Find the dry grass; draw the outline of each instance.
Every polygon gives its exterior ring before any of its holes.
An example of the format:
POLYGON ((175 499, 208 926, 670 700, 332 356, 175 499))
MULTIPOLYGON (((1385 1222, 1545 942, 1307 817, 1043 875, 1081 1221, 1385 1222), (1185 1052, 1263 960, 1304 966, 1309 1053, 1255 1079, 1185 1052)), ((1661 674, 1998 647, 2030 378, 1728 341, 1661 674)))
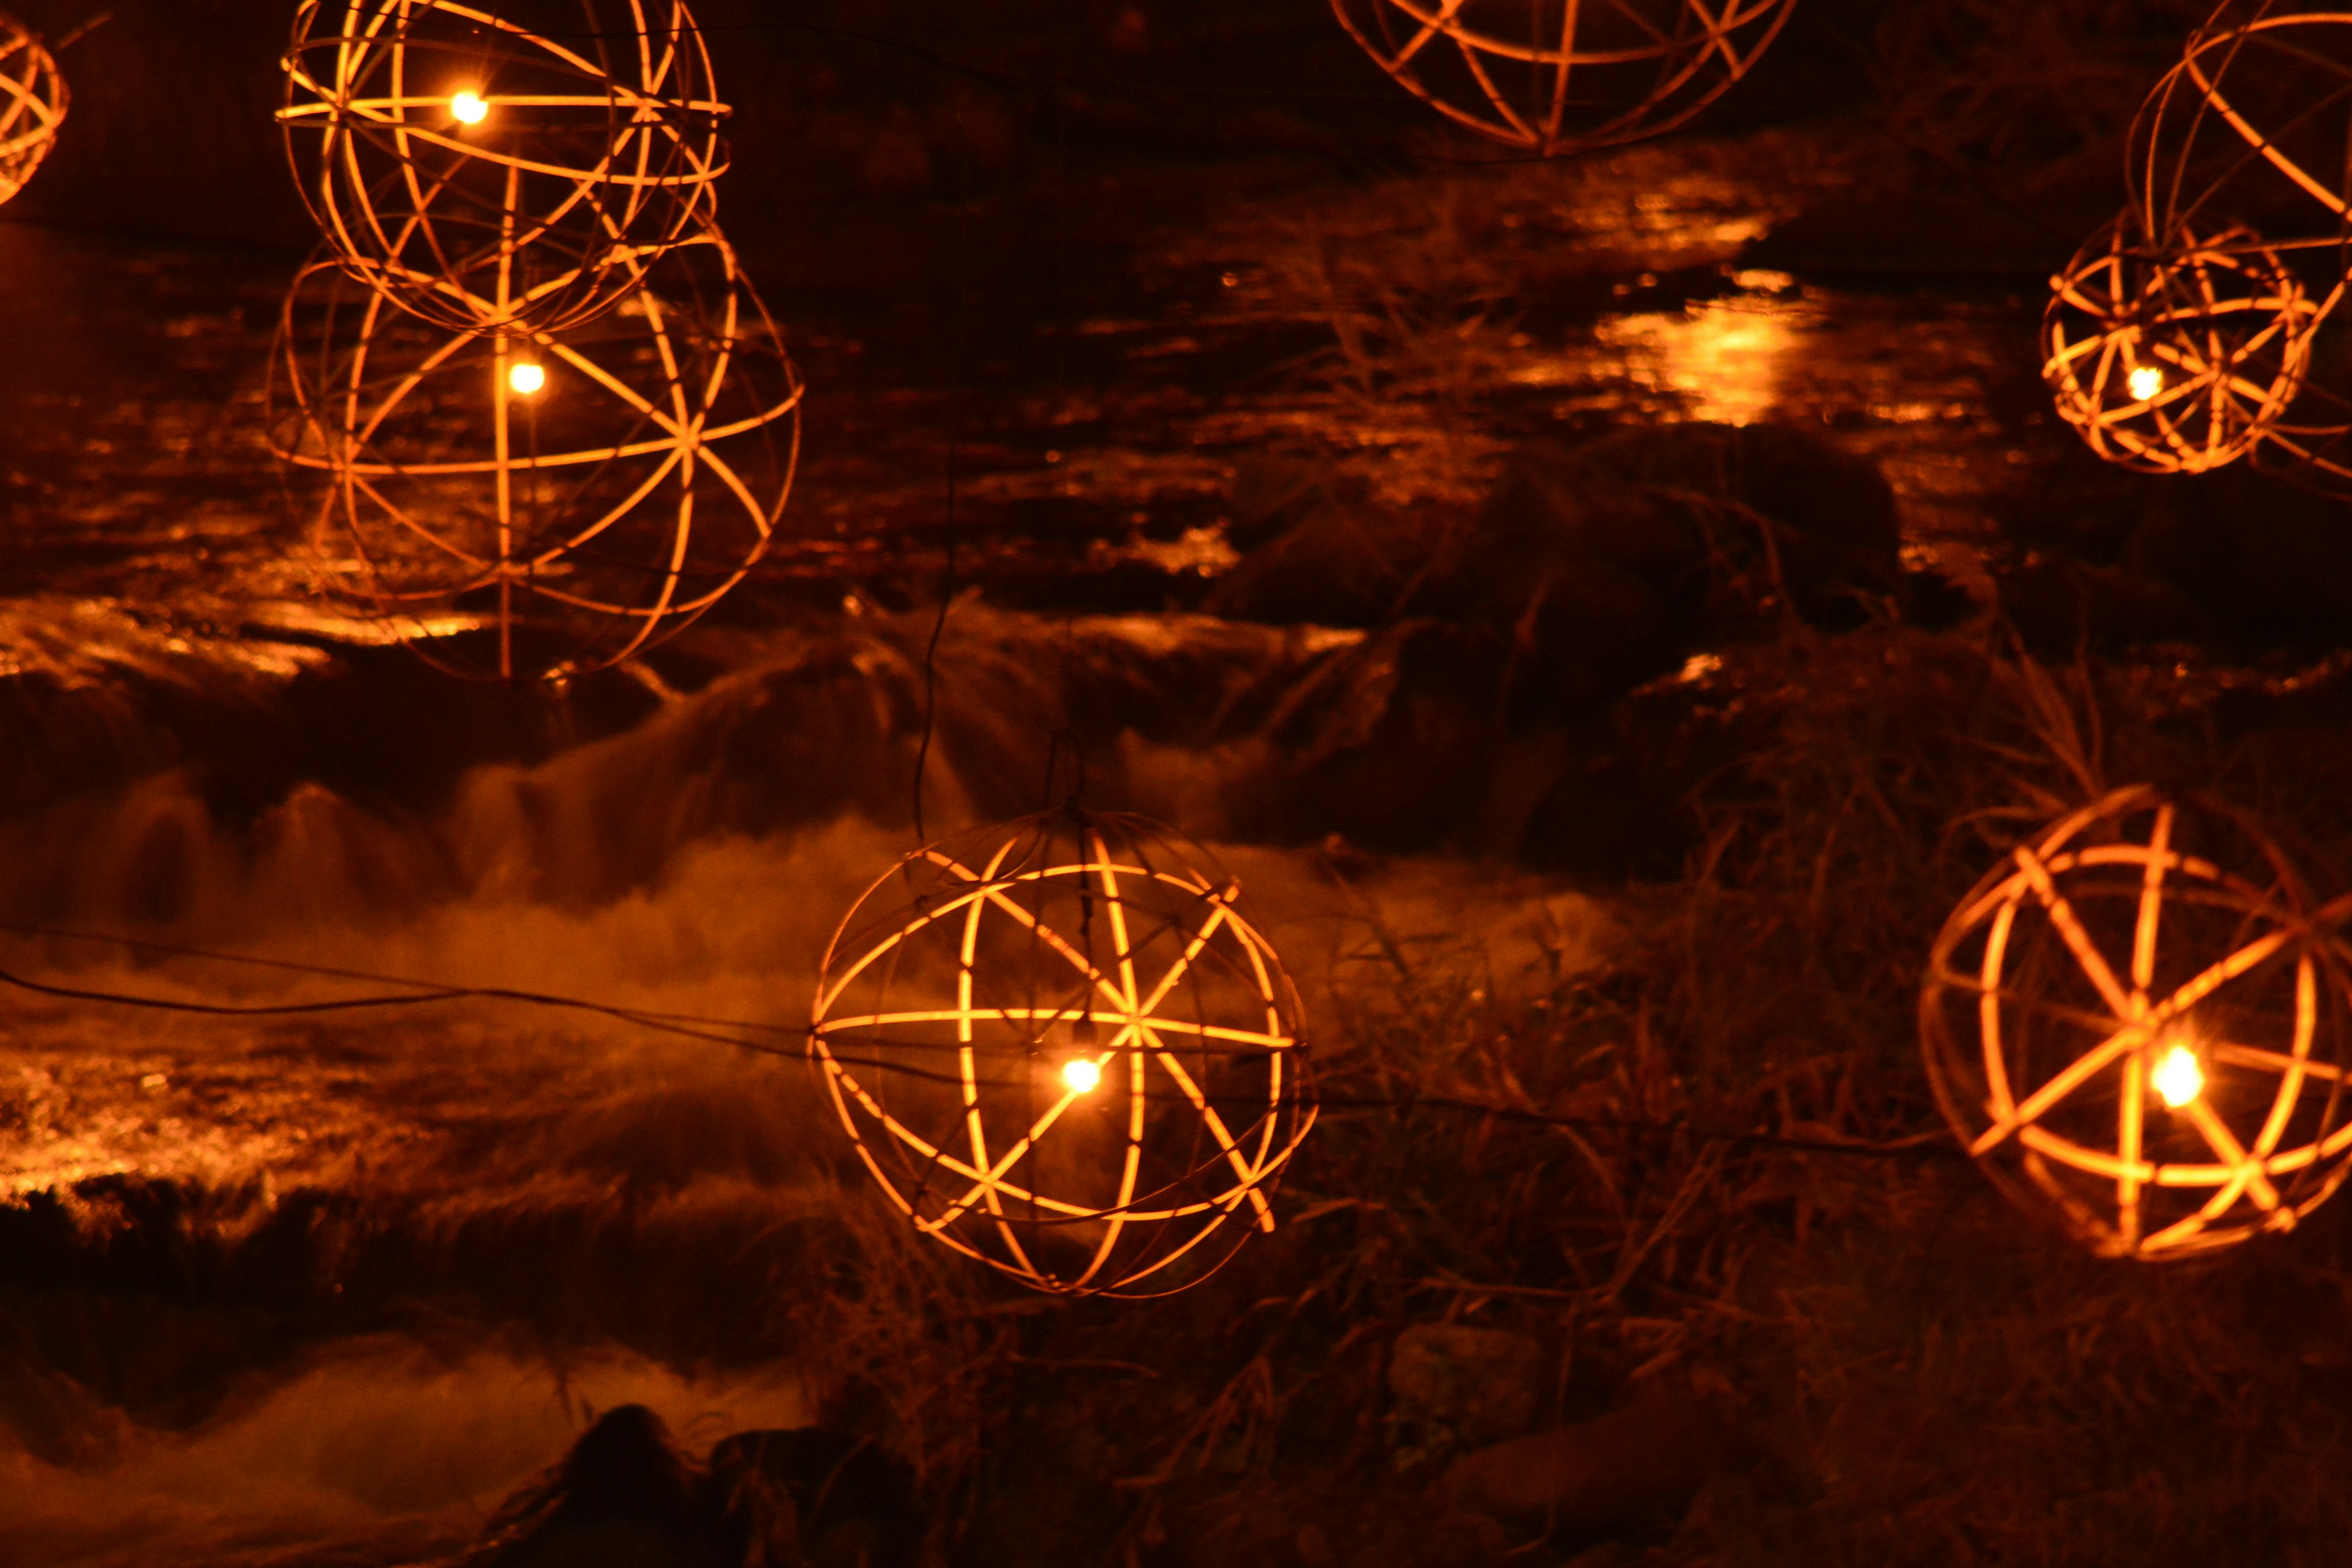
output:
POLYGON ((1382 1378, 1384 1347, 1407 1325, 1447 1321, 1514 1329, 1544 1342, 1558 1371, 1545 1418, 1587 1417, 1669 1366, 1732 1394, 1743 1438, 1682 1521, 1638 1541, 1636 1560, 1688 1564, 2328 1563, 2351 1512, 2336 1479, 2352 1458, 2342 1346, 2352 1283, 2333 1212, 2293 1238, 2169 1269, 2090 1261, 2009 1210, 1946 1143, 1916 1062, 1914 1010, 1921 954, 1952 902, 2018 835, 2110 781, 2235 779, 2244 798, 2330 855, 2345 836, 2281 754, 2326 779, 2352 763, 2347 738, 2282 726, 2238 732, 2153 702, 2150 670, 2040 668, 1980 637, 1879 626, 1834 639, 1801 632, 1737 651, 1698 701, 1738 729, 1740 761, 1697 793, 1705 841, 1682 879, 1634 897, 1637 934, 1614 963, 1525 1006, 1492 1004, 1469 968, 1368 937, 1354 1005, 1325 1024, 1328 1118, 1284 1201, 1290 1223, 1202 1291, 1153 1306, 1033 1304, 956 1279, 877 1230, 828 1331, 961 1509, 975 1561, 1006 1551, 1005 1520, 1063 1498, 1054 1528, 1016 1533, 1025 1550, 1155 1557, 1213 1493, 1375 1497, 1430 1482, 1466 1439, 1394 1408, 1382 1378), (1715 1136, 1720 1133, 1899 1146, 1866 1157, 1715 1136), (1422 1103, 1442 1097, 1562 1120, 1562 1125, 1422 1103))

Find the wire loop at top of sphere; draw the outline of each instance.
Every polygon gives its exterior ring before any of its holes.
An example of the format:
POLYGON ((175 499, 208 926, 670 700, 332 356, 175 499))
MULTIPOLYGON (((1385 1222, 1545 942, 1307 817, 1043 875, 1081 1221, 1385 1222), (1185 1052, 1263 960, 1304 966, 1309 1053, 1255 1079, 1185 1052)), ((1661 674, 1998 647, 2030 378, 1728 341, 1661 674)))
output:
POLYGON ((452 330, 488 332, 562 331, 600 315, 628 294, 647 261, 709 227, 727 159, 708 47, 682 0, 501 0, 498 13, 457 0, 302 0, 287 62, 288 99, 280 113, 298 181, 328 241, 352 273, 408 310, 452 330))
POLYGON ((883 1193, 919 1230, 1036 1289, 1062 1294, 1158 1295, 1186 1287, 1223 1264, 1251 1233, 1274 1228, 1273 1187, 1316 1118, 1296 994, 1273 950, 1242 907, 1239 883, 1200 849, 1140 819, 1068 809, 979 831, 919 850, 868 891, 848 916, 824 960, 811 1044, 841 1120, 883 1193))
POLYGON ((5 204, 21 191, 53 146, 70 103, 68 88, 54 57, 40 37, 4 13, 0 12, 0 204, 5 204))
POLYGON ((1936 941, 1921 1000, 1923 1055, 1937 1095, 1955 1131, 1983 1168, 2023 1206, 2049 1215, 2101 1254, 2151 1259, 2192 1256, 2293 1226, 2342 1184, 2352 1158, 2352 1102, 2346 1098, 2346 983, 2341 963, 2284 856, 2244 820, 2214 805, 2185 806, 2146 786, 2119 791, 2061 821, 2017 849, 1962 902, 1936 941))
POLYGON ((1682 126, 1747 75, 1786 24, 1795 0, 1331 0, 1339 21, 1388 74, 1451 121, 1488 138, 1548 156, 1621 143, 1682 126))

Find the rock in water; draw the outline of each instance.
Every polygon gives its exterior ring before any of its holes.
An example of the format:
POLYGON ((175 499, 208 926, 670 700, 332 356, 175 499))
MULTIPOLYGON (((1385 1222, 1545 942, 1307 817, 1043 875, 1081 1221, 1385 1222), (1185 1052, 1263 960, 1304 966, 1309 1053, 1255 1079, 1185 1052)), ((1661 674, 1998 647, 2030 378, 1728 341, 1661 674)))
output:
POLYGON ((809 1568, 920 1568, 929 1525, 910 1467, 865 1437, 819 1427, 737 1433, 716 1445, 709 1458, 709 1487, 732 1530, 747 1543, 767 1539, 768 1558, 744 1556, 745 1563, 806 1563, 809 1568), (796 1556, 778 1554, 789 1529, 796 1556))
POLYGON ((1784 603, 1808 621, 1834 627, 1859 624, 1871 599, 1894 595, 1902 584, 1900 524, 1891 489, 1874 465, 1809 432, 1783 426, 1698 424, 1619 431, 1573 448, 1534 444, 1516 453, 1467 537, 1433 565, 1412 609, 1496 630, 1512 639, 1512 707, 1522 713, 1608 699, 1673 668, 1694 648, 1784 603))
POLYGON ((660 1416, 643 1405, 616 1406, 596 1421, 548 1478, 511 1498, 493 1521, 484 1548, 471 1559, 478 1568, 737 1568, 742 1556, 730 1556, 694 1472, 673 1446, 660 1416))

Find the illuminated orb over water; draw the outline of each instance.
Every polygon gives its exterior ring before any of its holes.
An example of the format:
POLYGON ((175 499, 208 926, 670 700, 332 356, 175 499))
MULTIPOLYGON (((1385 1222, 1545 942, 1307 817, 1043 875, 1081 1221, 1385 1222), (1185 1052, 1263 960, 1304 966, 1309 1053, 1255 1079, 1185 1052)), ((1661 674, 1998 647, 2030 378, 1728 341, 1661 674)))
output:
POLYGON ((628 658, 709 610, 762 556, 784 510, 798 457, 800 386, 778 329, 719 240, 676 248, 649 268, 646 284, 604 318, 567 332, 522 339, 455 332, 404 314, 327 259, 306 268, 289 298, 274 360, 274 447, 281 460, 320 479, 320 551, 329 588, 452 673, 507 680, 573 675, 628 658))
POLYGON ((52 148, 68 107, 68 90, 53 56, 38 37, 5 14, 0 12, 0 205, 20 192, 52 148))
POLYGON ((2229 814, 2178 805, 2147 786, 2120 791, 2051 826, 1989 875, 1957 910, 1936 942, 1922 999, 1923 1053, 1942 1110, 1979 1165, 2022 1206, 2049 1215, 2102 1255, 2157 1259, 2194 1255, 2293 1226, 2342 1183, 2352 1151, 2352 1106, 2345 1097, 2343 975, 2290 869, 2274 847, 2229 814))
POLYGON ((1205 1278, 1255 1232, 1273 1230, 1277 1179, 1316 1119, 1296 994, 1275 952, 1244 911, 1238 882, 1200 849, 1139 818, 1065 810, 975 832, 919 851, 875 885, 850 912, 827 954, 814 1014, 813 1050, 843 1123, 886 1195, 926 1234, 1041 1291, 1144 1297, 1170 1293, 1205 1278))
POLYGON ((446 0, 302 0, 287 60, 287 98, 280 113, 298 181, 330 244, 354 275, 405 309, 455 331, 565 331, 628 298, 650 261, 709 228, 726 155, 708 48, 683 0, 501 0, 492 8, 446 0))
POLYGON ((1683 125, 1746 76, 1786 24, 1795 0, 1331 0, 1340 23, 1390 76, 1455 123, 1497 141, 1547 156, 1627 142, 1683 125))
POLYGON ((2323 310, 2274 248, 2243 227, 2225 229, 2202 241, 2182 230, 2164 247, 2144 243, 2128 216, 2089 246, 2056 279, 2042 327, 2043 374, 2059 414, 2104 459, 2147 471, 2189 473, 2211 470, 2245 456, 2282 428, 2308 376, 2314 339, 2323 310))

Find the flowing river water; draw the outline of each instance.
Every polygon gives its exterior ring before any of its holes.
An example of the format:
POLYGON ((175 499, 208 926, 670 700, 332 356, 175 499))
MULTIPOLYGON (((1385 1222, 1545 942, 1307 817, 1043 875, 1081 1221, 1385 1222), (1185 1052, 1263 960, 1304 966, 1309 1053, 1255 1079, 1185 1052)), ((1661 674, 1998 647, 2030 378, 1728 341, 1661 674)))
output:
POLYGON ((420 1561, 461 1543, 508 1489, 560 1454, 592 1410, 640 1400, 691 1441, 813 1419, 817 1396, 790 1303, 823 1229, 867 1202, 793 1055, 819 956, 843 910, 912 843, 909 799, 926 704, 939 712, 923 805, 932 830, 1038 808, 1061 736, 1086 730, 1089 791, 1219 839, 1322 1017, 1377 1005, 1399 951, 1501 991, 1538 993, 1607 944, 1606 904, 1556 881, 1465 854, 1367 858, 1342 882, 1306 808, 1268 846, 1247 803, 1283 787, 1271 718, 1303 701, 1344 706, 1362 631, 1218 620, 1192 608, 1244 548, 1245 489, 1268 461, 1342 476, 1396 508, 1466 512, 1511 445, 1639 423, 1785 421, 1825 431, 1882 466, 1903 505, 1908 556, 1966 584, 1981 574, 1993 497, 2033 439, 2031 279, 1857 284, 1750 255, 1794 211, 1859 187, 1870 160, 1834 138, 1773 132, 1641 149, 1577 163, 1342 181, 1275 162, 1157 191, 1060 193, 1039 226, 942 209, 940 243, 972 247, 971 279, 899 288, 916 261, 877 258, 878 284, 807 276, 786 247, 751 255, 808 380, 807 453, 782 546, 726 611, 643 667, 538 692, 455 686, 311 595, 312 513, 268 457, 266 354, 294 259, 0 225, 0 970, 68 986, 202 1004, 290 1005, 378 991, 377 983, 184 955, 183 947, 443 984, 525 989, 710 1020, 785 1058, 577 1013, 483 1000, 256 1020, 0 992, 0 1560, 20 1564, 420 1561), (1171 211, 1118 249, 1056 237, 1074 204, 1171 211), (922 656, 953 545, 959 591, 929 694, 922 656))

